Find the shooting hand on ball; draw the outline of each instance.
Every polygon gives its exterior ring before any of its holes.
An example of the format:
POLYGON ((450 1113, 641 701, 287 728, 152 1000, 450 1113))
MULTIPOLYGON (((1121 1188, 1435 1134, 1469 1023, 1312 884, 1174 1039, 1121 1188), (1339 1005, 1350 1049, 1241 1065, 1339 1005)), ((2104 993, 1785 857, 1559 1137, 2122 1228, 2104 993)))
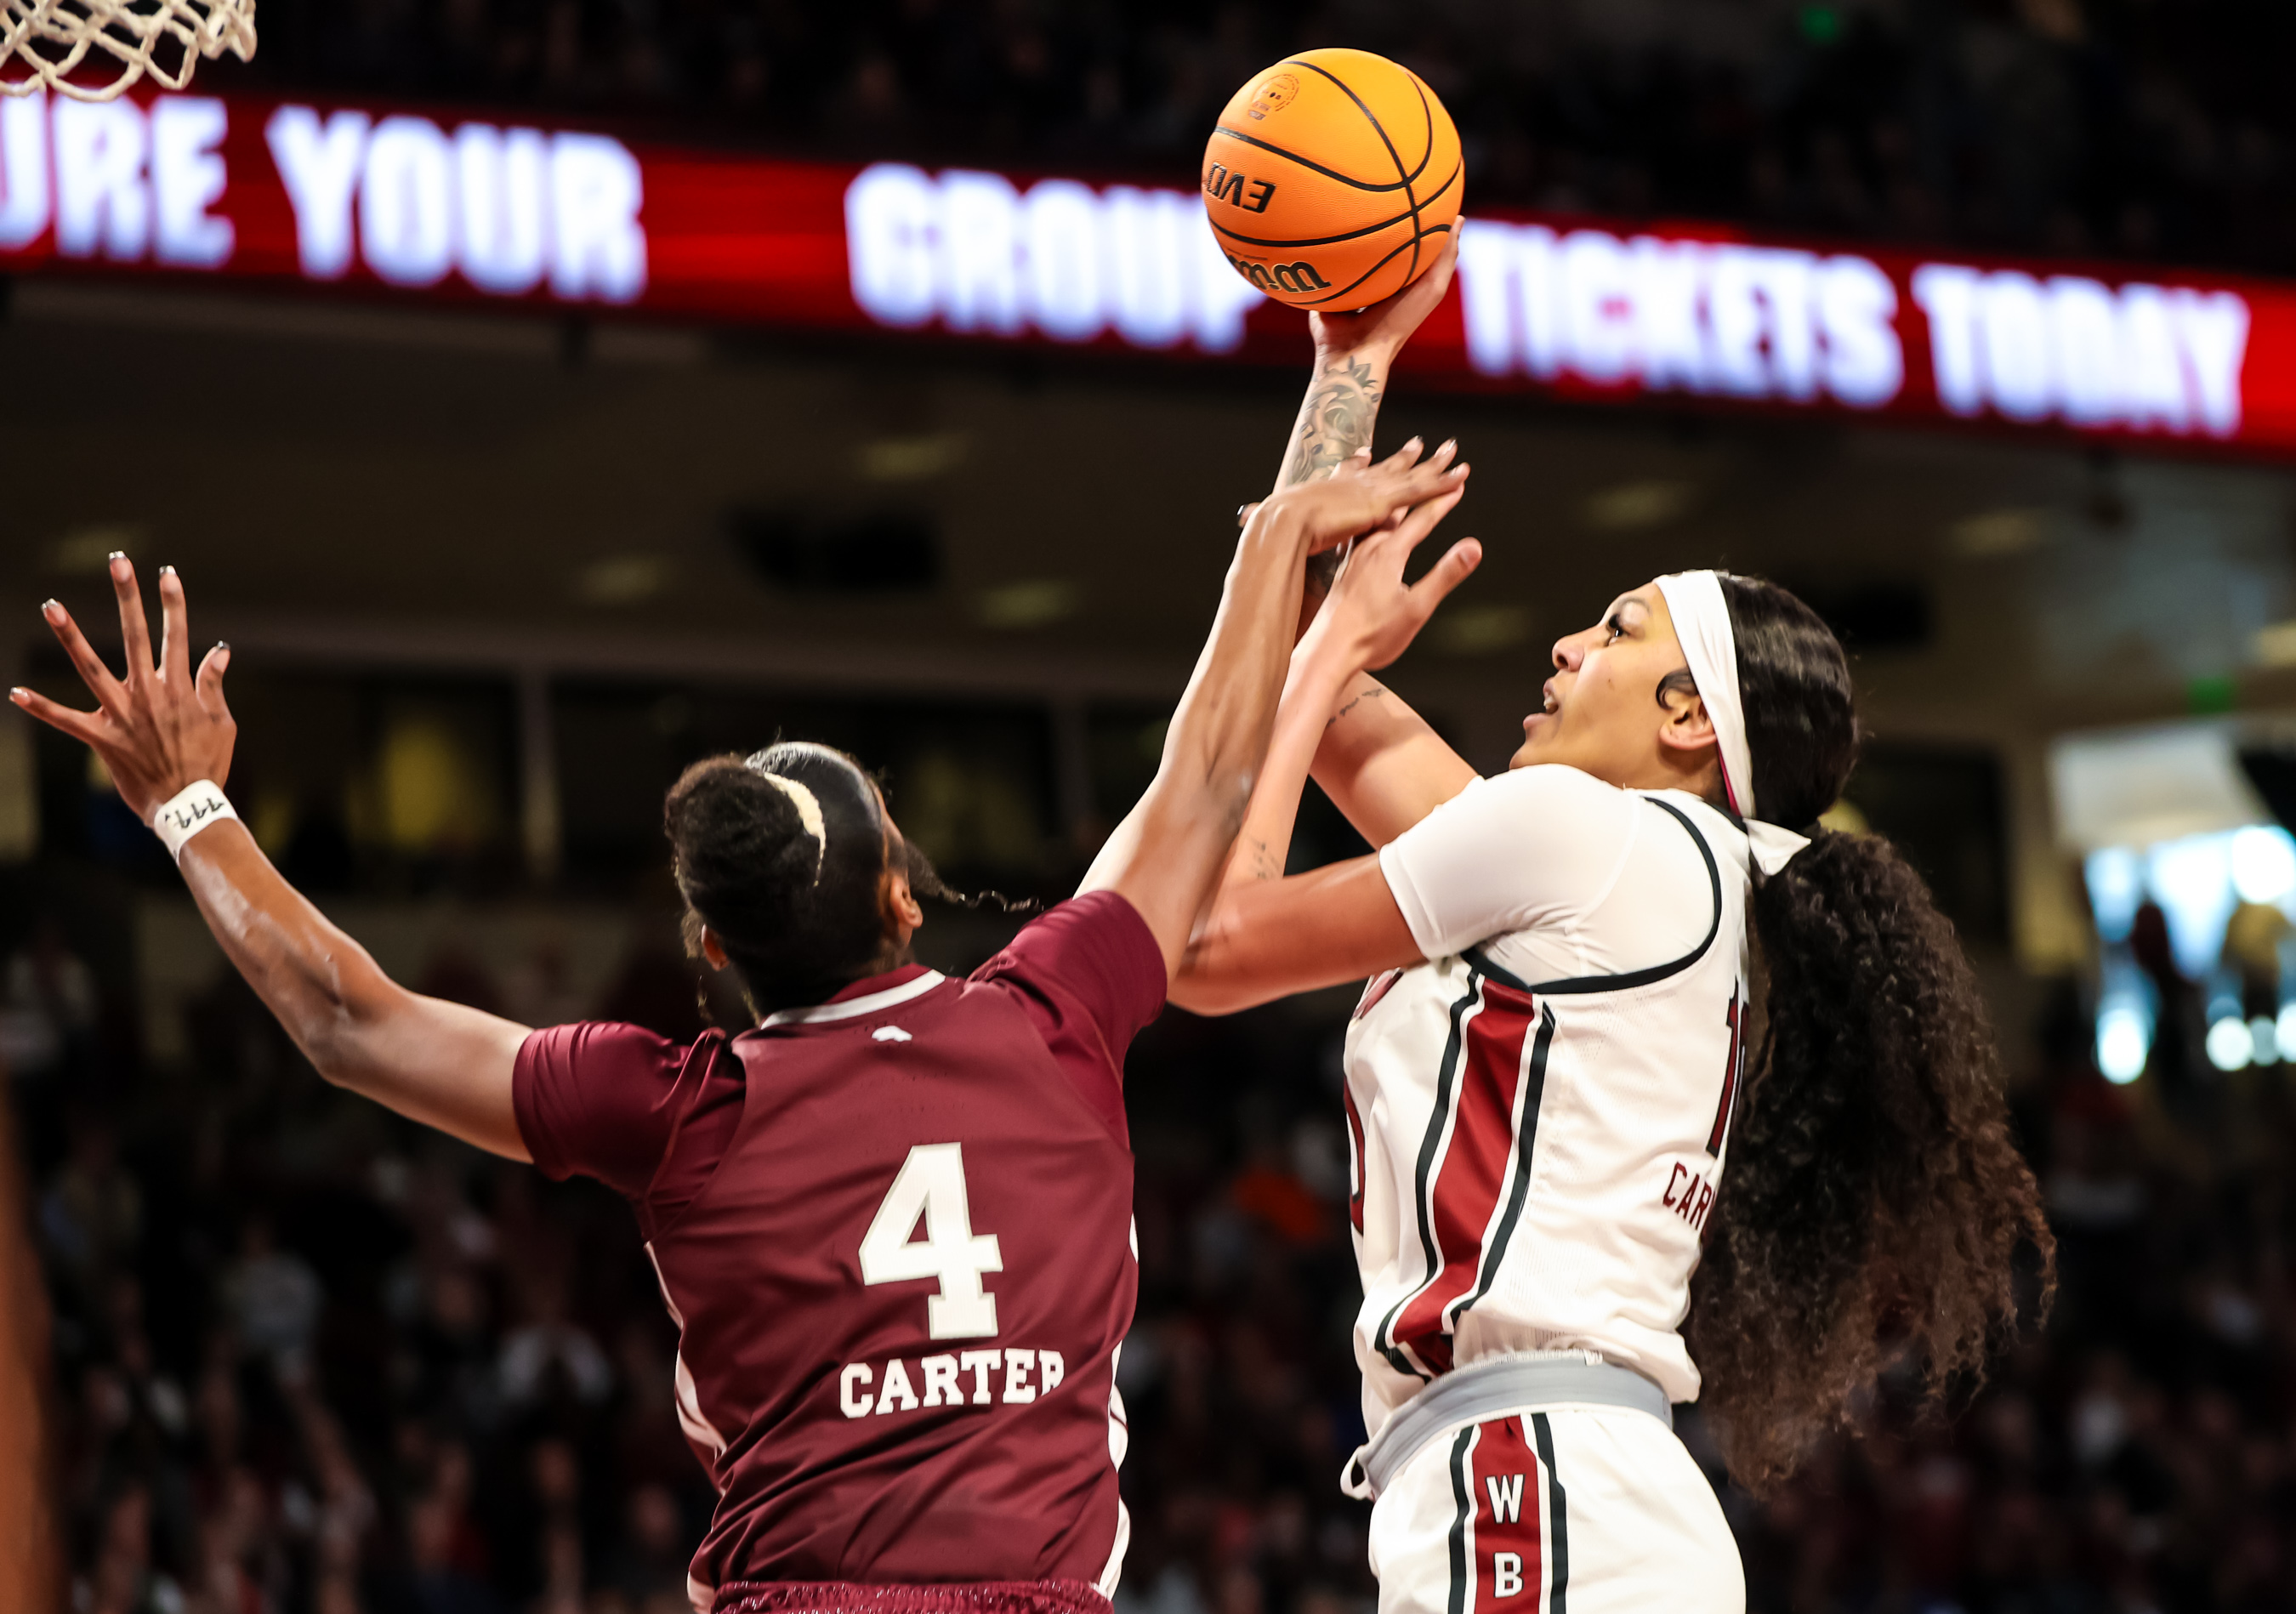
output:
POLYGON ((1453 278, 1457 255, 1458 225, 1453 225, 1434 263, 1416 279, 1385 299, 1354 313, 1313 312, 1308 319, 1318 355, 1377 352, 1390 360, 1443 299, 1453 278))
POLYGON ((171 566, 160 572, 164 635, 156 658, 149 638, 147 615, 133 567, 124 554, 113 554, 108 568, 118 602, 126 660, 125 677, 114 677, 62 603, 50 600, 42 613, 98 705, 93 712, 73 709, 22 687, 9 691, 10 700, 29 715, 91 747, 108 770, 126 805, 147 823, 157 808, 195 781, 226 782, 235 739, 235 725, 224 700, 222 679, 229 660, 229 647, 217 643, 203 659, 195 677, 189 664, 186 602, 182 583, 171 566))

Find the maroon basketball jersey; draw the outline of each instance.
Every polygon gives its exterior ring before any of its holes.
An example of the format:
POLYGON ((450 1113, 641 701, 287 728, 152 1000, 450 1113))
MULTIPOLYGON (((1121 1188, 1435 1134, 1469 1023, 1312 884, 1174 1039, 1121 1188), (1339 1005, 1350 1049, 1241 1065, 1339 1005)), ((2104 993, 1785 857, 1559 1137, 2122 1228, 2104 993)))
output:
POLYGON ((681 1340, 676 1390, 682 1424, 721 1496, 693 1569, 698 1602, 734 1584, 1068 1581, 1112 1593, 1127 1534, 1116 1479, 1125 1437, 1113 1383, 1114 1355, 1132 1318, 1137 1271, 1129 1233, 1133 1176, 1119 1087, 1124 1047, 1162 1003, 1166 974, 1155 940, 1128 903, 1103 892, 1054 909, 967 981, 914 968, 859 983, 824 1005, 772 1015, 754 1031, 679 1048, 627 1027, 567 1027, 532 1036, 517 1061, 518 1116, 538 1166, 556 1176, 586 1169, 631 1195, 681 1340))

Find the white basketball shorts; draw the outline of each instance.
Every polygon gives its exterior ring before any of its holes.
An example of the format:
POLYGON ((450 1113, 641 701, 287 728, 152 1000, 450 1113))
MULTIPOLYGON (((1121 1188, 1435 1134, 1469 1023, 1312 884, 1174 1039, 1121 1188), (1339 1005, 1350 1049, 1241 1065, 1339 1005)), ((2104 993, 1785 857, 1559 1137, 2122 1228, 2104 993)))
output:
POLYGON ((1379 1614, 1744 1614, 1745 1591, 1742 1561, 1711 1486, 1668 1426, 1642 1412, 1615 1408, 1566 1406, 1512 1415, 1443 1433, 1415 1454, 1376 1499, 1370 1532, 1370 1558, 1380 1585, 1379 1614))

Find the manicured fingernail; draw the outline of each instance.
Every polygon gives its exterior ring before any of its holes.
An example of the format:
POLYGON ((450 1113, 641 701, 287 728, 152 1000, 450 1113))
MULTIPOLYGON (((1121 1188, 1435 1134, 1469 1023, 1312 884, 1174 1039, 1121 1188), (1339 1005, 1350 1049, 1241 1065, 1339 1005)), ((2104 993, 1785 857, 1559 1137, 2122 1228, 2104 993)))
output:
POLYGON ((9 692, 10 701, 20 704, 28 696, 28 691, 20 686, 12 686, 9 692))
POLYGON ((218 640, 216 649, 222 653, 228 654, 231 648, 227 642, 218 640))
POLYGON ((62 613, 62 608, 58 601, 52 597, 43 602, 40 608, 43 617, 60 617, 62 613))
POLYGON ((124 551, 115 551, 110 553, 107 558, 108 561, 117 561, 126 559, 124 551))
POLYGON ((160 577, 172 577, 176 575, 176 569, 171 565, 163 565, 160 569, 160 577))

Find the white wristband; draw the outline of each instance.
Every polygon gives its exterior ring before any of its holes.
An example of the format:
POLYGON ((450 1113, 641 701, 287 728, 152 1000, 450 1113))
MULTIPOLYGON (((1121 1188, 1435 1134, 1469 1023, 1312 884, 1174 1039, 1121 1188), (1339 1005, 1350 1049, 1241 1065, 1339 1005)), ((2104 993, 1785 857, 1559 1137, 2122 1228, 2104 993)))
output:
POLYGON ((179 860, 184 845, 203 830, 224 820, 236 820, 239 816, 219 787, 209 780, 195 781, 154 811, 152 826, 172 857, 179 860))

